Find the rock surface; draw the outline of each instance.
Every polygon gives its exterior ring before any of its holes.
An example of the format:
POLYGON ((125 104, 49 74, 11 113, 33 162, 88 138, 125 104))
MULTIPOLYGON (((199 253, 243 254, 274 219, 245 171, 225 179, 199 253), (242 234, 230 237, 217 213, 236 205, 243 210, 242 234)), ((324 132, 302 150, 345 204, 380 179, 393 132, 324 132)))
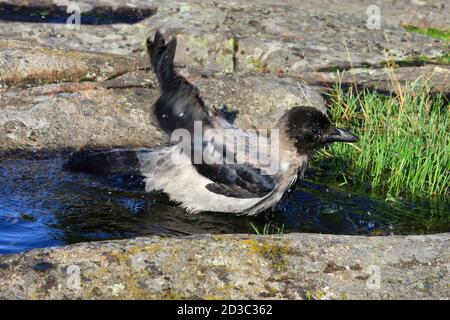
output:
MULTIPOLYGON (((0 134, 3 138, 0 142, 0 151, 9 152, 17 150, 26 151, 57 151, 67 149, 77 149, 87 146, 98 148, 120 146, 155 146, 168 140, 157 126, 153 115, 152 106, 160 94, 153 73, 149 71, 131 71, 119 76, 122 67, 126 67, 120 56, 107 62, 111 67, 111 79, 103 81, 74 83, 70 82, 43 85, 27 88, 10 87, 0 92, 0 134)), ((286 110, 297 105, 314 105, 324 110, 324 103, 320 95, 309 87, 302 86, 294 79, 281 79, 273 76, 263 77, 248 75, 216 74, 185 69, 181 72, 199 88, 208 105, 212 108, 219 108, 225 105, 232 110, 239 111, 238 125, 243 128, 272 128, 278 119, 286 110)), ((72 62, 68 57, 65 64, 54 63, 54 68, 48 77, 43 77, 41 82, 49 82, 63 76, 67 79, 73 79, 86 73, 84 66, 77 63, 78 56, 75 56, 73 68, 66 68, 72 62)), ((4 69, 2 75, 4 80, 13 78, 16 84, 29 84, 29 73, 17 73, 14 68, 4 69)), ((40 56, 35 64, 32 56, 28 61, 36 66, 36 73, 42 75, 53 66, 48 63, 49 56, 40 56)), ((14 64, 14 58, 7 63, 14 64)), ((101 80, 99 75, 96 80, 101 80)))
MULTIPOLYGON (((236 35, 252 34, 256 30, 259 39, 265 42, 272 41, 266 31, 275 32, 275 36, 285 37, 281 41, 289 40, 289 36, 295 35, 294 39, 306 42, 313 36, 311 46, 315 46, 317 41, 326 42, 328 46, 335 47, 337 43, 342 50, 346 52, 339 37, 334 39, 333 35, 341 36, 355 30, 366 35, 368 43, 373 42, 379 33, 384 36, 382 31, 373 33, 365 27, 368 17, 367 10, 372 4, 380 7, 380 20, 383 28, 388 25, 395 26, 414 25, 420 27, 429 27, 448 29, 450 25, 450 9, 445 0, 429 0, 425 1, 405 0, 394 1, 384 0, 348 0, 343 1, 325 0, 311 1, 289 0, 275 6, 272 0, 255 0, 250 3, 244 0, 235 0, 231 2, 187 0, 182 1, 126 0, 81 0, 76 2, 83 13, 97 7, 138 9, 142 8, 154 10, 156 16, 135 25, 118 24, 93 26, 82 25, 80 29, 72 30, 61 24, 40 23, 31 29, 27 23, 17 22, 0 22, 0 35, 7 38, 34 39, 43 44, 66 48, 125 54, 133 52, 142 52, 143 39, 139 31, 146 33, 157 24, 163 27, 175 27, 169 23, 182 23, 178 33, 182 30, 192 30, 206 32, 210 35, 222 31, 230 32, 237 31, 236 35), (294 17, 302 17, 307 20, 286 20, 294 17), (313 32, 320 29, 321 40, 313 32), (257 18, 261 18, 262 24, 255 23, 257 18), (354 18, 348 18, 344 13, 350 13, 354 18), (236 26, 242 20, 244 27, 236 26), (282 21, 290 21, 286 26, 282 21), (316 27, 308 23, 315 22, 316 27), (325 30, 332 31, 328 35, 325 30), (352 25, 347 23, 357 23, 352 25)), ((14 4, 18 6, 37 7, 49 7, 53 5, 64 7, 73 2, 68 0, 0 0, 0 4, 14 4)), ((397 42, 393 39, 389 39, 395 49, 402 50, 403 44, 397 42)), ((382 37, 380 45, 384 45, 385 39, 382 37)), ((396 32, 405 33, 396 27, 396 32)), ((387 27, 388 33, 393 27, 387 27)), ((324 56, 328 52, 319 52, 324 56)), ((406 37, 412 41, 417 39, 406 37)), ((354 44, 348 43, 349 47, 354 44)))
MULTIPOLYGON (((177 35, 179 44, 176 60, 179 65, 194 68, 211 69, 217 72, 243 72, 262 75, 268 73, 303 79, 306 83, 330 86, 337 76, 329 71, 356 69, 344 82, 369 83, 368 87, 384 91, 392 91, 392 86, 384 66, 386 60, 408 63, 407 69, 402 67, 397 70, 400 79, 414 81, 423 74, 425 68, 420 68, 419 60, 426 56, 427 72, 434 67, 432 59, 449 53, 449 43, 406 31, 399 26, 407 24, 449 28, 448 4, 440 0, 420 1, 356 1, 352 0, 340 1, 323 0, 311 2, 292 0, 275 5, 269 0, 246 1, 236 0, 232 2, 185 0, 187 1, 135 1, 85 0, 78 2, 82 12, 101 7, 111 8, 150 9, 155 12, 150 17, 136 24, 81 25, 79 29, 71 29, 60 23, 33 23, 0 21, 0 39, 4 39, 0 60, 6 67, 6 72, 17 69, 17 74, 0 77, 0 84, 15 84, 16 78, 21 77, 27 82, 44 83, 58 81, 102 80, 127 71, 146 66, 145 38, 159 28, 169 34, 177 35), (367 24, 367 7, 372 4, 379 5, 381 12, 381 24, 379 29, 368 29, 367 24), (11 39, 27 40, 29 44, 20 44, 24 49, 32 43, 37 52, 8 52, 7 48, 14 45, 11 39), (6 62, 11 55, 30 59, 34 62, 6 62), (110 66, 111 56, 105 53, 124 55, 113 59, 117 62, 110 66), (70 50, 92 51, 96 53, 91 55, 70 50), (63 67, 55 71, 55 63, 63 67), (68 77, 66 69, 74 69, 68 77), (43 55, 48 55, 48 61, 43 61, 43 55)), ((56 5, 65 8, 69 2, 65 0, 1 0, 0 4, 10 4, 32 7, 49 7, 56 5)), ((431 84, 438 84, 437 89, 449 96, 448 68, 439 68, 439 77, 433 76, 431 84)))
POLYGON ((233 235, 211 236, 207 235, 183 238, 162 238, 156 237, 80 244, 53 249, 39 249, 24 254, 0 256, 0 298, 15 299, 153 299, 216 299, 220 298, 237 299, 410 299, 449 299, 449 275, 450 257, 448 250, 450 243, 450 233, 437 235, 420 236, 363 237, 304 234, 289 234, 281 236, 257 236, 233 235))
POLYGON ((47 83, 77 81, 100 81, 115 77, 137 67, 135 59, 111 54, 100 54, 61 50, 54 49, 30 44, 29 42, 12 40, 0 40, 0 87, 18 86, 19 87, 39 85, 47 83))
POLYGON ((321 88, 324 90, 332 89, 338 82, 343 87, 348 87, 357 84, 358 86, 383 93, 389 93, 393 91, 393 87, 392 82, 394 81, 405 87, 415 83, 418 88, 427 85, 431 88, 432 92, 442 92, 450 99, 449 83, 450 81, 450 65, 423 65, 425 66, 410 67, 406 66, 393 69, 391 68, 353 68, 346 70, 341 70, 339 73, 335 72, 307 72, 295 77, 302 83, 307 83, 311 85, 315 85, 317 89, 321 88))

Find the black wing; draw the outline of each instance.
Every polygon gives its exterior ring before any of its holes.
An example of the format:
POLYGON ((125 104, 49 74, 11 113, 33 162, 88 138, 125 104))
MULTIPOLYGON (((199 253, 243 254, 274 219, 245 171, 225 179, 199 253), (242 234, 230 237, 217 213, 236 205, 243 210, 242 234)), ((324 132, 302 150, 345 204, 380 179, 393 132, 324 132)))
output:
POLYGON ((175 71, 174 66, 174 59, 176 48, 176 39, 174 36, 166 43, 161 33, 157 31, 153 41, 147 38, 147 46, 149 53, 152 67, 157 77, 161 91, 161 95, 155 104, 155 114, 161 127, 169 134, 176 129, 183 128, 187 129, 192 133, 193 131, 194 121, 201 121, 203 127, 211 126, 210 116, 204 102, 201 98, 198 89, 175 71))
POLYGON ((262 197, 270 193, 274 189, 275 184, 272 178, 268 175, 262 174, 260 169, 251 166, 247 164, 214 164, 210 165, 203 163, 195 166, 198 172, 214 182, 207 185, 206 187, 209 191, 231 197, 242 198, 257 198, 262 197))

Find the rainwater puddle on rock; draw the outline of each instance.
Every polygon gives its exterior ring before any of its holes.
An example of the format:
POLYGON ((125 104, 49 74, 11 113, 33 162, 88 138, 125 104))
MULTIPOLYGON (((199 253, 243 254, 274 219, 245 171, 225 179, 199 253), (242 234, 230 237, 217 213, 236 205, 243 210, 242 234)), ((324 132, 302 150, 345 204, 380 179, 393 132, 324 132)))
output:
POLYGON ((80 12, 77 7, 71 7, 51 5, 47 6, 28 6, 3 3, 0 6, 0 20, 20 22, 43 23, 52 23, 65 24, 73 14, 80 13, 80 24, 85 25, 101 25, 121 23, 130 24, 136 23, 154 14, 155 10, 151 8, 142 8, 120 7, 115 8, 98 6, 86 12, 80 12))
POLYGON ((387 202, 367 194, 345 191, 310 182, 301 182, 285 196, 276 209, 255 218, 251 218, 221 213, 201 213, 197 215, 189 215, 169 201, 165 195, 145 193, 140 179, 117 177, 100 177, 87 174, 70 172, 62 169, 65 157, 57 156, 41 160, 0 160, 0 253, 22 252, 34 248, 56 246, 80 242, 157 235, 175 236, 208 233, 214 234, 233 233, 255 233, 252 224, 261 231, 268 222, 274 227, 284 225, 284 232, 310 232, 355 235, 424 234, 450 231, 450 201, 431 202, 427 200, 387 202))

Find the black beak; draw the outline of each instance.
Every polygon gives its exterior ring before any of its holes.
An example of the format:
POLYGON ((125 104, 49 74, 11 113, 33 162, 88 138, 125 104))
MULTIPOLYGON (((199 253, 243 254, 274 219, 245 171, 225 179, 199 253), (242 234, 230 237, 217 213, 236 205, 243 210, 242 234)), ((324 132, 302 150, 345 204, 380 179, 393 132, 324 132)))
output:
POLYGON ((352 133, 350 131, 338 128, 335 128, 334 132, 327 136, 326 138, 326 142, 350 142, 348 143, 356 142, 360 139, 352 133))

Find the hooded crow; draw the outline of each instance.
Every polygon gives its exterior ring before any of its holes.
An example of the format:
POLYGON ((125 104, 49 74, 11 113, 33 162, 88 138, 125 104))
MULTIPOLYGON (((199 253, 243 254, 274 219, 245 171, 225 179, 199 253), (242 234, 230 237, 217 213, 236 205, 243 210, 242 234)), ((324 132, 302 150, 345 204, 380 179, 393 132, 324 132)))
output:
POLYGON ((190 213, 196 213, 204 211, 225 212, 248 215, 255 215, 276 205, 283 195, 296 180, 303 177, 307 164, 316 150, 332 142, 355 142, 359 139, 347 130, 336 128, 323 112, 311 106, 296 106, 285 113, 278 122, 275 128, 266 134, 242 131, 219 112, 208 108, 200 96, 198 89, 174 70, 174 59, 177 42, 174 36, 166 42, 162 34, 157 30, 153 40, 148 39, 147 44, 151 65, 159 83, 161 94, 154 106, 154 114, 161 128, 170 135, 172 144, 167 147, 152 149, 139 148, 131 149, 117 149, 101 151, 80 151, 72 154, 65 167, 77 171, 84 171, 97 174, 115 174, 140 176, 144 178, 146 192, 162 191, 190 213))

